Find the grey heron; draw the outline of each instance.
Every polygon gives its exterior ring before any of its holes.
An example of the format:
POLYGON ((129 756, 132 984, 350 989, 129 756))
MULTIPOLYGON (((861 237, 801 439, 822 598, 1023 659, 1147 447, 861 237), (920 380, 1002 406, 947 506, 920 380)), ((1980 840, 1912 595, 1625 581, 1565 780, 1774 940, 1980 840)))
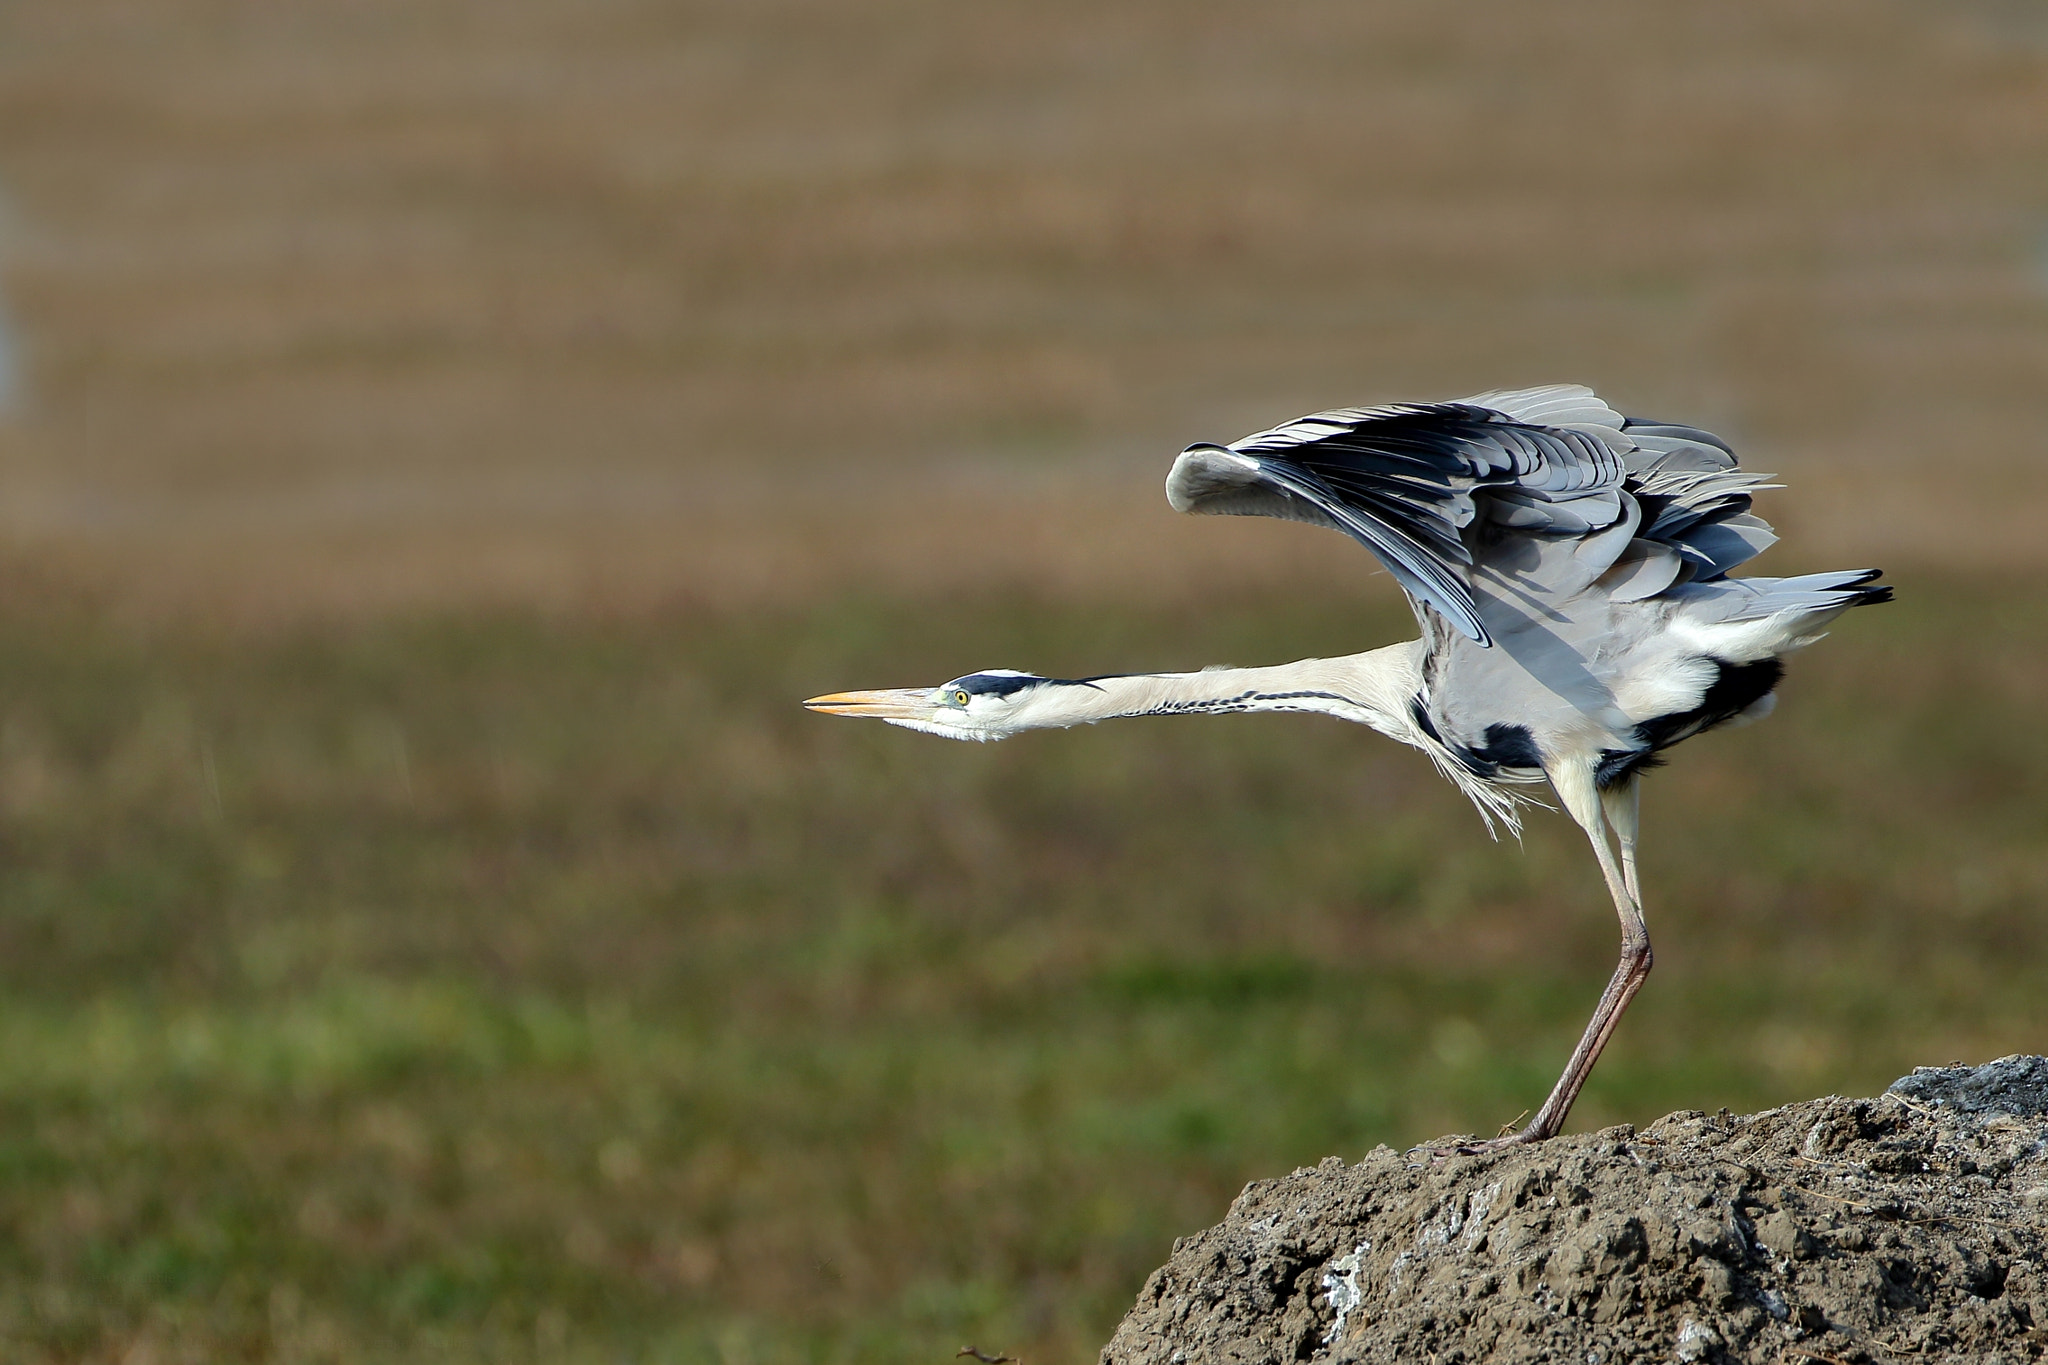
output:
POLYGON ((1484 820, 1516 831, 1531 785, 1546 781, 1590 841, 1623 930, 1619 962, 1557 1084, 1520 1132, 1458 1150, 1539 1141, 1556 1134, 1653 960, 1637 875, 1639 777, 1672 746, 1714 727, 1756 719, 1771 710, 1785 655, 1813 642, 1840 612, 1891 598, 1876 569, 1776 578, 1727 576, 1776 540, 1750 504, 1769 476, 1743 472, 1725 441, 1692 427, 1622 417, 1583 386, 1545 386, 1444 402, 1340 409, 1313 414, 1226 445, 1195 443, 1179 454, 1165 485, 1170 504, 1179 512, 1279 517, 1337 529, 1365 545, 1405 590, 1420 624, 1419 638, 1353 655, 1273 666, 1058 679, 1004 668, 969 673, 937 687, 846 692, 806 700, 812 711, 875 719, 955 739, 994 740, 1027 730, 1139 715, 1310 711, 1361 723, 1424 752, 1475 804, 1484 820))

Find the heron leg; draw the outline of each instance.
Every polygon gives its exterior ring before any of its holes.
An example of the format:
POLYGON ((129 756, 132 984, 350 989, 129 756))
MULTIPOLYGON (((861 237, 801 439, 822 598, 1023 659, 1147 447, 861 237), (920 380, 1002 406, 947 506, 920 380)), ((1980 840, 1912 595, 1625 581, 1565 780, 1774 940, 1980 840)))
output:
POLYGON ((1632 775, 1625 785, 1600 792, 1603 812, 1616 837, 1625 887, 1629 897, 1640 915, 1642 900, 1636 864, 1636 848, 1639 823, 1639 780, 1632 775))
POLYGON ((1653 954, 1638 897, 1634 864, 1638 805, 1635 779, 1612 792, 1599 792, 1589 767, 1577 767, 1553 775, 1553 783, 1569 812, 1587 833, 1621 922, 1622 940, 1619 962, 1579 1042, 1553 1090, 1529 1125, 1515 1136, 1524 1142, 1544 1140, 1558 1133, 1620 1017, 1652 968, 1653 954), (1611 824, 1623 851, 1618 860, 1606 837, 1611 824))
POLYGON ((1651 970, 1653 956, 1637 888, 1635 853, 1639 809, 1636 778, 1606 793, 1598 789, 1590 766, 1561 767, 1550 776, 1564 806, 1587 834, 1621 923, 1622 941, 1619 962, 1560 1078, 1534 1118, 1521 1131, 1499 1138, 1457 1145, 1436 1154, 1479 1152, 1544 1140, 1558 1133, 1620 1018, 1651 970), (1610 826, 1620 846, 1619 858, 1607 839, 1610 826))

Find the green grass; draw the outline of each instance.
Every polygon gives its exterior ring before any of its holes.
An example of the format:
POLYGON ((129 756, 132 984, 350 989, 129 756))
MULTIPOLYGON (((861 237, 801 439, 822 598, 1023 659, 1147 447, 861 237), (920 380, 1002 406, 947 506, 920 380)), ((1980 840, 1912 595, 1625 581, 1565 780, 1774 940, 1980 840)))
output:
MULTIPOLYGON (((1213 1222, 1241 1183, 1320 1159, 1509 1121, 1544 1093, 1611 966, 1615 934, 1590 857, 1562 818, 1536 814, 1524 847, 1494 843, 1420 758, 1367 732, 1304 716, 1134 722, 975 747, 802 714, 795 699, 839 687, 933 682, 977 666, 1023 665, 1063 672, 1342 653, 1401 633, 1399 611, 1338 599, 1290 607, 1247 601, 1198 615, 976 601, 941 607, 855 601, 772 620, 437 620, 265 637, 156 636, 57 607, 16 606, 0 624, 0 1354, 13 1361, 152 1359, 943 1362, 964 1341, 1042 1361, 1089 1358, 1173 1237, 1213 1222)), ((1648 785, 1645 875, 1660 965, 1581 1101, 1578 1126, 1879 1087, 1907 1066, 2041 1046, 2048 613, 1982 582, 1910 580, 1899 605, 1855 616, 1794 668, 1776 718, 1692 745, 1648 785)))

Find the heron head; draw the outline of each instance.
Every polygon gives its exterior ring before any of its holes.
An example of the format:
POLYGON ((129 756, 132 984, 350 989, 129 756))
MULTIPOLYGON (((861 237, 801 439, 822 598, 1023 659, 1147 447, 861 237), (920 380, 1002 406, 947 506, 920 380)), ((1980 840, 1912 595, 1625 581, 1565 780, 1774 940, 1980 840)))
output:
POLYGON ((1015 670, 991 669, 962 676, 933 689, 890 689, 836 693, 804 700, 805 708, 827 714, 881 719, 891 724, 957 739, 983 741, 1000 739, 1031 726, 1027 718, 1030 700, 1053 680, 1015 670))

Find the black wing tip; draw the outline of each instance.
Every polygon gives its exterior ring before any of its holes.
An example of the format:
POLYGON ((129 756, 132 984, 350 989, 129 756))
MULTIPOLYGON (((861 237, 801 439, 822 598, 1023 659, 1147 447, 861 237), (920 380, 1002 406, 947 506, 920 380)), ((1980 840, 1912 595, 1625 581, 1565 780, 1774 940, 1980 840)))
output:
POLYGON ((1875 581, 1883 576, 1883 570, 1874 568, 1862 571, 1858 577, 1844 587, 1855 594, 1854 606, 1873 605, 1891 602, 1894 598, 1894 585, 1875 581))

